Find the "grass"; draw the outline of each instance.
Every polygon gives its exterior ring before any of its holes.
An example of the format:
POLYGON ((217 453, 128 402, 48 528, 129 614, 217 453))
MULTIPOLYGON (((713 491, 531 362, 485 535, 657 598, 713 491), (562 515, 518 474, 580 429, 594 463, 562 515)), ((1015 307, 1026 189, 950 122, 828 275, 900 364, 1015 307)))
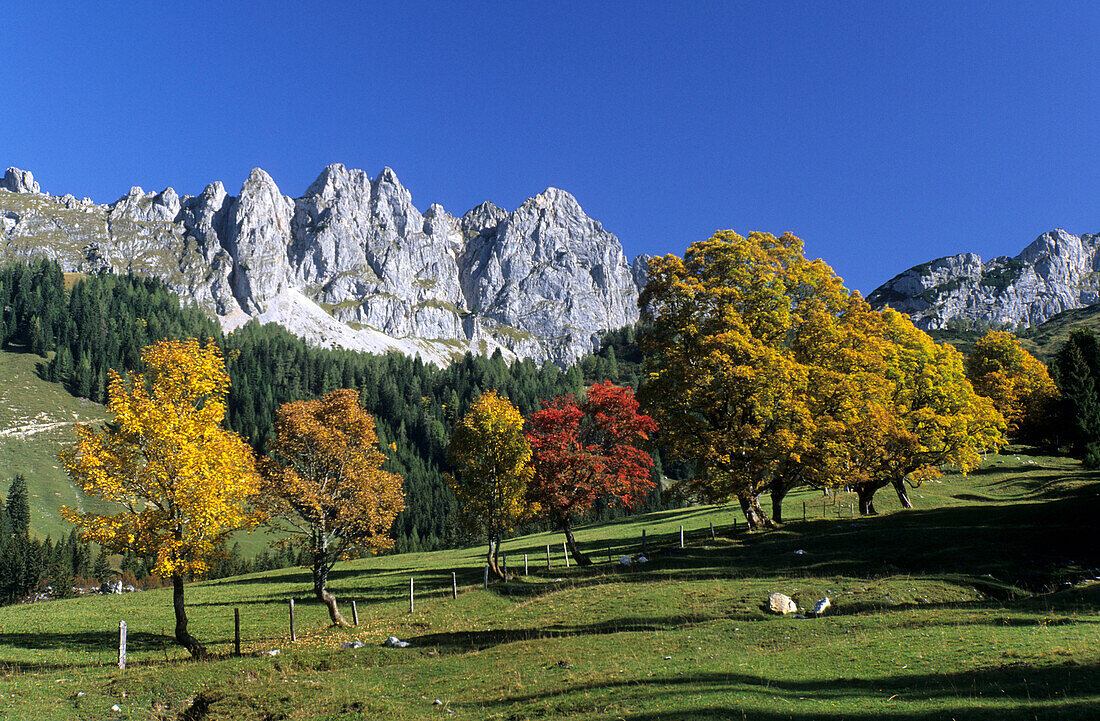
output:
MULTIPOLYGON (((62 385, 44 381, 38 374, 38 368, 47 359, 31 353, 8 350, 0 352, 0 377, 5 381, 0 386, 0 495, 6 495, 11 478, 18 474, 26 475, 30 497, 32 534, 43 539, 49 536, 56 539, 69 535, 73 527, 59 515, 62 505, 99 512, 110 512, 109 506, 100 500, 85 497, 72 482, 60 464, 57 455, 61 448, 75 439, 75 423, 97 423, 108 417, 104 406, 70 395, 62 385)), ((244 557, 253 557, 267 545, 271 537, 265 533, 247 534, 236 534, 229 544, 240 541, 244 557)))
POLYGON ((512 570, 520 569, 526 552, 531 575, 481 590, 482 548, 382 557, 341 564, 331 581, 346 613, 356 599, 361 626, 347 631, 330 628, 322 606, 308 599, 308 573, 293 569, 188 585, 188 601, 193 630, 219 657, 204 663, 189 662, 172 644, 170 598, 167 590, 0 608, 0 712, 15 718, 293 719, 412 718, 842 719, 975 719, 1094 718, 1100 711, 1100 584, 1080 579, 1100 575, 1095 530, 1098 479, 1067 459, 1017 454, 994 457, 967 478, 950 477, 915 490, 916 510, 863 519, 837 518, 836 506, 821 507, 818 494, 798 493, 787 502, 788 525, 779 532, 748 535, 728 508, 698 507, 648 514, 579 530, 578 539, 598 562, 591 568, 564 567, 557 533, 511 539, 505 547, 512 570), (836 613, 816 620, 769 616, 761 605, 776 590, 805 605, 829 594, 836 613), (233 609, 240 608, 246 651, 281 649, 279 657, 230 657, 233 609), (131 664, 124 673, 113 667, 118 620, 128 620, 131 664), (606 559, 639 552, 643 528, 651 563, 626 567, 606 559), (287 600, 297 598, 299 640, 288 639, 287 600), (408 649, 381 649, 381 640, 392 634, 412 642, 408 649), (416 611, 408 612, 408 578, 416 578, 416 611), (458 599, 450 599, 451 571, 461 585, 458 599), (367 644, 356 651, 338 648, 354 638, 367 644), (678 549, 679 525, 687 531, 687 549, 678 549), (552 566, 546 569, 546 545, 551 544, 552 566), (801 521, 803 500, 811 517, 801 521))
POLYGON ((1066 341, 1074 329, 1088 329, 1095 333, 1100 331, 1100 307, 1094 306, 1087 307, 1068 310, 1053 316, 1043 323, 1028 329, 1021 334, 1021 342, 1027 350, 1037 357, 1045 361, 1051 360, 1066 341))
POLYGON ((30 495, 32 532, 42 537, 49 535, 56 539, 69 533, 72 527, 60 518, 58 511, 62 505, 97 509, 96 503, 87 501, 73 485, 57 459, 57 453, 63 445, 74 440, 74 423, 79 422, 98 422, 107 416, 102 406, 72 396, 60 385, 47 382, 39 377, 36 368, 46 360, 32 353, 0 352, 0 377, 5 381, 0 387, 0 482, 0 493, 6 494, 8 484, 13 476, 22 472, 27 478, 30 495))

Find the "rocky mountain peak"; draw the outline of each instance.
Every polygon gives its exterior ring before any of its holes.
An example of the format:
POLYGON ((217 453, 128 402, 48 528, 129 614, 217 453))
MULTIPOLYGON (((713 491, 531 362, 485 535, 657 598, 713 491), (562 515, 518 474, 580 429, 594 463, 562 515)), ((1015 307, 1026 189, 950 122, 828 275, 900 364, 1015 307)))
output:
POLYGON ((0 184, 0 189, 4 189, 14 193, 26 193, 37 194, 41 193, 39 184, 35 181, 32 173, 15 167, 8 167, 0 184))
POLYGON ((972 252, 936 259, 906 270, 869 294, 868 301, 875 307, 890 306, 910 316, 918 326, 927 329, 943 328, 953 321, 965 324, 991 323, 995 325, 1013 326, 1037 324, 1062 311, 1093 304, 1100 300, 1100 236, 1086 234, 1078 236, 1061 229, 1055 229, 1039 236, 1015 257, 1001 256, 986 262, 972 252))
MULTIPOLYGON (((158 277, 183 296, 211 310, 229 330, 252 318, 277 322, 317 344, 377 351, 398 350, 442 364, 467 351, 552 361, 564 365, 592 350, 603 331, 635 322, 639 278, 644 278, 644 260, 627 261, 617 238, 585 214, 572 194, 551 187, 509 212, 487 201, 457 218, 435 203, 421 214, 391 168, 385 168, 372 180, 362 171, 332 163, 297 200, 284 196, 270 175, 256 167, 234 198, 216 181, 196 196, 179 196, 171 187, 154 194, 137 187, 108 207, 42 196, 36 213, 6 211, 0 192, 0 214, 5 218, 0 248, 6 257, 25 258, 44 255, 58 259, 67 270, 129 270, 158 277)), ((5 177, 4 188, 37 188, 29 174, 12 169, 5 177)))

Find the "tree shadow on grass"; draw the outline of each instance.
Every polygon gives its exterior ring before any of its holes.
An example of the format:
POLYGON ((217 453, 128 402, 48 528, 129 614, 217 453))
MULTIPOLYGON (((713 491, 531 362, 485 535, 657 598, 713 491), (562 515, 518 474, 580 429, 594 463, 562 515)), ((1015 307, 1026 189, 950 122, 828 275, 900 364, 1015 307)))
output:
MULTIPOLYGON (((37 651, 54 651, 96 654, 105 660, 85 663, 61 662, 0 661, 0 670, 22 672, 69 669, 75 667, 96 667, 115 663, 119 641, 118 630, 99 632, 67 633, 0 633, 0 646, 37 651)), ((143 653, 157 653, 177 647, 175 638, 162 634, 130 630, 127 635, 127 653, 133 655, 143 653)))
POLYGON ((574 698, 579 711, 589 704, 601 705, 601 694, 621 706, 662 704, 677 710, 618 716, 639 721, 671 721, 675 719, 742 718, 771 720, 786 719, 895 719, 907 721, 929 721, 933 719, 1096 718, 1100 701, 1100 664, 1070 664, 1037 666, 1019 663, 940 674, 914 674, 857 678, 790 680, 764 676, 722 672, 615 680, 569 686, 568 690, 512 696, 498 701, 478 702, 477 713, 516 713, 515 704, 552 703, 558 711, 568 715, 574 698), (862 713, 847 710, 834 712, 796 710, 807 701, 860 704, 872 699, 881 701, 862 713), (738 702, 752 707, 718 706, 689 707, 681 699, 687 696, 723 694, 736 694, 738 702), (955 708, 930 711, 910 711, 907 703, 957 699, 955 708), (997 706, 984 708, 967 707, 966 698, 978 703, 997 698, 997 706), (1017 705, 1006 707, 1000 700, 1011 699, 1017 705), (882 708, 881 702, 893 702, 889 708, 882 708), (786 702, 776 711, 778 701, 786 702))
POLYGON ((455 653, 478 651, 495 646, 520 641, 633 632, 668 631, 709 621, 717 617, 706 615, 679 615, 672 616, 645 618, 620 618, 597 623, 572 625, 556 624, 533 628, 496 629, 484 631, 429 633, 407 639, 411 645, 420 648, 435 648, 441 651, 455 653))

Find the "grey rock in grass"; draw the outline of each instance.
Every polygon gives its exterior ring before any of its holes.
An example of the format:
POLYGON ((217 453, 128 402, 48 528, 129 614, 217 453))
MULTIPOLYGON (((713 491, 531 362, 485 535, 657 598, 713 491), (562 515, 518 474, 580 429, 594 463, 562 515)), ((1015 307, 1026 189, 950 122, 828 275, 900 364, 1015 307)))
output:
POLYGON ((342 643, 340 648, 345 650, 356 649, 364 647, 363 641, 355 640, 356 641, 342 643))
POLYGON ((400 648, 405 648, 410 645, 408 641, 403 641, 394 636, 389 636, 383 643, 383 647, 400 648))
POLYGON ((791 598, 781 593, 771 593, 768 598, 768 610, 773 613, 783 615, 790 613, 796 613, 798 610, 797 606, 791 598))

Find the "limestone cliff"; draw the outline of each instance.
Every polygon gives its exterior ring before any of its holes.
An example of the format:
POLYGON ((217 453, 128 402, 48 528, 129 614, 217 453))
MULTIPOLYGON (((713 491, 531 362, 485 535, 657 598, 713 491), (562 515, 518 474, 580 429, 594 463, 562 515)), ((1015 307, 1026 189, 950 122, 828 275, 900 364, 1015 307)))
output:
POLYGON ((171 187, 157 194, 135 187, 114 203, 101 205, 67 196, 44 195, 29 172, 9 168, 0 184, 0 257, 10 259, 53 258, 69 271, 127 271, 157 277, 182 296, 210 310, 229 331, 253 318, 277 322, 315 344, 381 352, 397 349, 441 364, 464 352, 490 353, 499 348, 505 355, 568 364, 593 349, 601 332, 635 322, 637 294, 645 281, 644 259, 627 260, 618 239, 586 215, 571 194, 551 187, 509 213, 487 202, 456 218, 435 204, 421 214, 391 168, 371 179, 362 171, 329 165, 299 199, 287 198, 264 170, 253 169, 237 196, 230 196, 219 181, 196 196, 179 196, 171 187))
POLYGON ((867 299, 875 307, 890 306, 908 315, 923 329, 940 329, 954 319, 969 324, 986 322, 996 325, 1026 326, 1041 323, 1059 312, 1100 302, 1100 235, 1074 235, 1057 228, 1040 236, 1015 257, 1001 256, 984 263, 979 256, 970 253, 936 259, 903 272, 872 292, 867 299))

